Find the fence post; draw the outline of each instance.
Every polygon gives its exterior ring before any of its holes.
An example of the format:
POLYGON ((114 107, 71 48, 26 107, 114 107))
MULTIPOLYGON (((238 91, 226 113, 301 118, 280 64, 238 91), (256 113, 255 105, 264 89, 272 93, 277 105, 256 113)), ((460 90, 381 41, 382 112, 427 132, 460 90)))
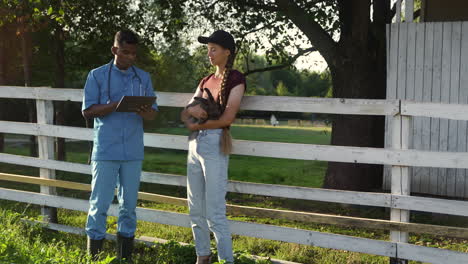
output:
POLYGON ((405 0, 405 22, 413 22, 414 18, 414 0, 405 0))
MULTIPOLYGON (((392 128, 392 149, 408 149, 410 134, 410 116, 402 116, 399 114, 393 117, 392 128)), ((401 166, 393 165, 391 169, 391 193, 398 195, 410 195, 410 182, 409 166, 401 166)), ((405 222, 409 222, 410 212, 409 210, 393 209, 392 207, 390 218, 391 221, 405 222)), ((390 234, 391 241, 398 242, 407 243, 409 237, 407 232, 395 231, 391 231, 390 234)), ((396 258, 390 258, 390 264, 407 264, 408 260, 396 258)))
POLYGON ((402 7, 401 9, 402 4, 402 0, 397 0, 395 4, 396 6, 396 16, 395 20, 396 19, 395 23, 401 23, 401 13, 402 7))
MULTIPOLYGON (((37 124, 53 124, 54 110, 52 101, 36 99, 37 117, 37 124)), ((40 159, 54 159, 54 138, 45 136, 38 136, 38 150, 40 159)), ((44 219, 43 220, 48 222, 57 223, 57 209, 52 207, 44 206, 41 209, 41 213, 44 219)), ((55 179, 55 170, 40 168, 40 178, 55 179)), ((45 194, 56 195, 56 187, 40 186, 40 187, 40 192, 45 194)))

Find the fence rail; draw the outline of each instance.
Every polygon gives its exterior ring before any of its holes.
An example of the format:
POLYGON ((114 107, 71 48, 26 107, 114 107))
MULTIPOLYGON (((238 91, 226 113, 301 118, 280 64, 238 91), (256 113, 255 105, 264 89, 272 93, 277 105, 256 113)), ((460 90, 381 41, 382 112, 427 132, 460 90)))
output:
MULTIPOLYGON (((451 227, 423 224, 406 223, 391 221, 332 215, 313 213, 263 208, 233 205, 227 204, 227 211, 229 215, 238 216, 248 216, 298 221, 305 222, 329 224, 385 230, 396 230, 415 233, 422 233, 468 239, 468 228, 451 227)), ((81 183, 59 180, 44 179, 29 176, 0 173, 0 180, 32 184, 38 184, 47 186, 64 188, 83 191, 91 191, 91 185, 81 183)), ((187 206, 187 199, 156 194, 143 192, 139 192, 138 199, 182 206, 187 206)))
MULTIPOLYGON (((392 165, 392 193, 377 193, 359 192, 229 181, 228 190, 233 192, 307 200, 386 207, 391 209, 391 221, 348 217, 232 205, 228 206, 230 213, 305 221, 391 230, 391 242, 322 233, 313 231, 235 221, 229 221, 235 234, 301 244, 373 254, 377 255, 438 263, 468 263, 468 254, 460 252, 409 245, 407 232, 426 233, 466 238, 468 234, 468 229, 409 223, 409 210, 468 216, 468 201, 460 201, 410 196, 409 176, 407 171, 410 166, 445 167, 450 168, 468 168, 468 153, 419 151, 407 149, 409 119, 413 116, 426 116, 468 120, 468 105, 426 104, 397 100, 328 99, 289 97, 246 96, 240 109, 249 110, 303 112, 362 115, 383 115, 391 119, 391 128, 394 132, 393 147, 388 149, 332 146, 239 140, 234 141, 234 154, 291 159, 334 161, 392 165)), ((0 188, 0 199, 4 199, 87 212, 88 201, 58 196, 54 192, 56 187, 87 191, 89 184, 54 180, 55 170, 91 174, 89 165, 52 160, 51 138, 58 137, 85 140, 92 140, 92 129, 51 125, 52 100, 66 100, 80 102, 82 98, 82 89, 55 89, 39 87, 31 88, 4 86, 0 88, 0 98, 37 99, 39 124, 0 121, 0 133, 33 135, 43 138, 39 142, 42 150, 39 158, 0 153, 0 162, 41 168, 41 178, 0 173, 0 179, 41 185, 41 194, 0 188)), ((140 220, 189 227, 188 215, 141 208, 136 211, 140 220)), ((151 147, 187 150, 186 137, 172 135, 145 133, 145 146, 151 147)), ((186 176, 149 172, 142 172, 142 182, 181 186, 186 186, 186 176)), ((182 93, 158 93, 159 106, 183 107, 191 95, 182 93)), ((139 198, 185 206, 185 199, 141 192, 139 198)), ((117 208, 113 205, 109 215, 117 215, 117 208)))
MULTIPOLYGON (((290 143, 270 142, 253 141, 245 140, 233 140, 233 154, 276 158, 306 160, 315 160, 339 162, 393 165, 444 168, 468 168, 468 153, 464 152, 438 152, 418 150, 410 150, 356 147, 323 145, 290 143)), ((83 140, 92 140, 92 129, 80 128, 65 126, 5 121, 0 121, 0 133, 7 133, 53 137, 83 140)), ((187 137, 185 136, 150 133, 145 133, 144 140, 147 147, 187 150, 187 137)))
MULTIPOLYGON (((329 189, 314 188, 254 183, 234 181, 228 181, 228 191, 233 192, 274 197, 306 200, 328 202, 360 205, 384 207, 399 209, 413 209, 413 210, 457 215, 468 216, 468 201, 458 201, 442 199, 399 195, 384 193, 377 193, 335 190, 329 189)), ((49 160, 10 154, 0 153, 0 162, 64 171, 87 174, 91 174, 91 169, 89 165, 61 161, 49 160)), ((186 186, 186 176, 148 172, 143 172, 141 180, 143 182, 179 186, 186 186)))
MULTIPOLYGON (((365 115, 393 115, 399 112, 399 100, 376 100, 354 99, 343 99, 291 97, 265 96, 247 96, 242 99, 241 110, 248 110, 271 111, 285 111, 289 112, 342 114, 365 115)), ((59 88, 37 87, 1 86, 0 97, 6 98, 29 99, 35 99, 55 101, 63 101, 82 102, 82 89, 71 89, 59 88)), ((176 107, 184 107, 193 94, 184 93, 157 92, 159 106, 176 107)))
MULTIPOLYGON (((389 242, 348 236, 317 232, 308 230, 236 221, 229 220, 229 224, 233 234, 280 241, 306 245, 337 249, 397 258, 405 258, 436 263, 447 263, 447 260, 452 261, 448 263, 466 263, 468 260, 468 254, 444 249, 430 248, 402 243, 389 242)), ((0 188, 0 199, 12 200, 31 204, 52 206, 58 208, 87 212, 88 208, 88 201, 79 199, 29 192, 19 191, 13 191, 8 189, 0 188)), ((140 220, 184 227, 190 227, 190 220, 187 214, 176 213, 137 207, 137 215, 140 220)), ((113 204, 109 209, 108 215, 114 216, 118 216, 118 205, 113 204)))

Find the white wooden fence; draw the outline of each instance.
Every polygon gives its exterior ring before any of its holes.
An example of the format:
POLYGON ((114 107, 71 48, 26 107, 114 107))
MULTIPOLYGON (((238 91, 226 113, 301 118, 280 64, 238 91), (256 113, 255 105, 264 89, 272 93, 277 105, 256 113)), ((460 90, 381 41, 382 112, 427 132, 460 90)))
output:
MULTIPOLYGON (((366 227, 391 230, 391 242, 284 227, 235 221, 229 221, 234 234, 328 248, 346 250, 396 258, 415 260, 434 263, 468 263, 467 253, 407 244, 407 232, 426 233, 468 238, 468 229, 409 223, 409 210, 468 216, 468 201, 458 201, 410 196, 410 177, 408 171, 410 166, 468 169, 468 153, 448 152, 436 152, 407 149, 411 132, 409 124, 412 116, 437 117, 451 119, 468 120, 468 105, 455 105, 419 103, 397 100, 320 99, 312 98, 257 96, 246 96, 240 108, 247 110, 302 112, 361 115, 382 115, 392 119, 393 141, 391 148, 367 148, 234 140, 233 154, 293 159, 392 165, 391 176, 391 193, 375 193, 334 190, 230 181, 228 187, 230 192, 234 192, 297 199, 384 207, 391 208, 391 221, 357 218, 230 205, 228 209, 233 213, 299 220, 340 225, 366 227)), ((28 123, 0 121, 0 132, 39 136, 40 158, 0 153, 0 162, 41 168, 39 178, 0 173, 0 179, 42 185, 41 193, 30 192, 0 188, 1 199, 87 212, 89 201, 57 196, 54 191, 55 187, 83 190, 89 190, 89 185, 85 184, 54 180, 54 170, 91 174, 89 165, 53 160, 52 138, 57 137, 84 140, 92 140, 92 129, 52 125, 52 100, 68 100, 81 103, 82 89, 27 88, 3 86, 0 90, 0 98, 35 99, 37 103, 38 123, 28 123)), ((144 208, 137 208, 137 215, 140 220, 178 226, 189 227, 189 215, 144 208)), ((152 147, 187 150, 186 136, 145 133, 145 146, 152 147)), ((142 175, 143 182, 180 186, 186 186, 186 176, 147 172, 142 175)), ((183 107, 191 95, 180 93, 158 93, 159 106, 183 107)), ((186 204, 186 199, 139 192, 140 199, 166 202, 176 204, 186 204)), ((113 205, 108 214, 116 216, 119 209, 113 205)))

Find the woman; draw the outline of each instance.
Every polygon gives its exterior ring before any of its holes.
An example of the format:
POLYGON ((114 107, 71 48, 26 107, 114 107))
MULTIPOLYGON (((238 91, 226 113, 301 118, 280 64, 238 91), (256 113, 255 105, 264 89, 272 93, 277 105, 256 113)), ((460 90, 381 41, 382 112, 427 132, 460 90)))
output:
POLYGON ((214 233, 218 251, 218 260, 224 260, 228 263, 233 263, 232 241, 226 216, 226 204, 225 199, 227 188, 227 176, 230 145, 229 126, 235 119, 246 87, 245 78, 240 72, 232 69, 235 52, 235 45, 233 37, 225 31, 218 30, 208 37, 199 37, 197 41, 207 45, 208 50, 207 54, 212 65, 216 67, 216 72, 202 79, 190 103, 197 97, 209 98, 206 88, 210 91, 221 110, 221 116, 216 120, 208 120, 202 124, 191 122, 190 116, 197 119, 210 119, 207 113, 198 105, 187 107, 182 113, 182 118, 189 130, 197 132, 189 142, 189 149, 187 165, 188 184, 187 189, 192 229, 194 237, 197 256, 197 264, 210 263, 210 230, 214 233))

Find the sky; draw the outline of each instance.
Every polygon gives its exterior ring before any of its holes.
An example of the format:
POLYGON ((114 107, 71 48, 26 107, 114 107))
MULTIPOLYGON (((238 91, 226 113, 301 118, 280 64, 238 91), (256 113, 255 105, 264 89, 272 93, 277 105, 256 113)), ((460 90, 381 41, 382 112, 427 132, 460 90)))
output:
POLYGON ((326 62, 319 52, 314 52, 304 56, 300 57, 294 64, 299 70, 306 69, 313 71, 321 72, 325 70, 328 66, 326 62))
MULTIPOLYGON (((294 64, 299 70, 306 69, 312 71, 322 72, 328 67, 327 63, 317 50, 315 51, 303 56, 299 57, 294 64)), ((306 49, 312 46, 309 41, 305 38, 302 40, 296 40, 296 45, 303 49, 306 49)), ((264 39, 263 41, 268 48, 269 45, 269 41, 265 35, 260 34, 251 36, 251 38, 264 39)), ((296 28, 289 30, 286 34, 293 36, 299 34, 304 34, 298 30, 300 29, 296 28)), ((286 48, 286 51, 293 56, 297 53, 294 48, 286 48)), ((258 53, 260 54, 264 54, 264 51, 259 50, 258 53)))

